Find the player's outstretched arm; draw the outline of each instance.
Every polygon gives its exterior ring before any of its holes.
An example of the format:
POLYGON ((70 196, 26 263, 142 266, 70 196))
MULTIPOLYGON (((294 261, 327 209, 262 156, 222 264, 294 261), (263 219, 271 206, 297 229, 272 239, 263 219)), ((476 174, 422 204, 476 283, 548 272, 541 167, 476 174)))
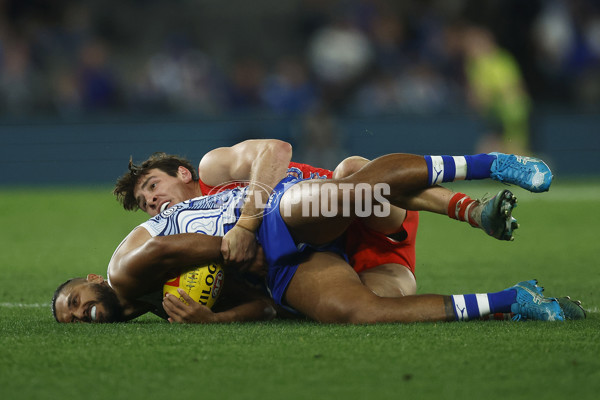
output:
POLYGON ((215 186, 232 181, 249 181, 248 198, 244 204, 241 216, 235 227, 226 234, 223 240, 221 251, 226 262, 233 263, 245 263, 253 258, 256 250, 256 243, 254 234, 262 221, 262 212, 272 190, 280 180, 285 177, 292 154, 292 148, 290 144, 279 140, 270 139, 268 140, 248 140, 230 147, 218 148, 206 154, 202 159, 199 166, 200 179, 208 185, 215 186))
POLYGON ((194 233, 185 233, 176 235, 152 237, 144 228, 137 228, 124 240, 114 253, 109 265, 108 271, 112 286, 123 296, 129 298, 134 298, 164 284, 164 282, 200 264, 211 262, 221 262, 220 246, 222 238, 194 233))

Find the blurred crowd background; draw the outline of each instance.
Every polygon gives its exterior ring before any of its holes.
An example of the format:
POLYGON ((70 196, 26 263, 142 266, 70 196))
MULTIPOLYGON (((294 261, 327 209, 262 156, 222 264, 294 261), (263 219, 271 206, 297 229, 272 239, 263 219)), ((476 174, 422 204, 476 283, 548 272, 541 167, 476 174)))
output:
POLYGON ((432 113, 464 107, 504 107, 502 97, 516 109, 502 113, 522 114, 530 101, 593 108, 600 103, 600 3, 595 0, 252 0, 209 1, 203 0, 0 0, 0 116, 40 114, 72 115, 81 113, 116 112, 189 113, 211 115, 241 111, 263 111, 287 114, 299 114, 324 108, 331 112, 373 115, 401 112, 432 113))
MULTIPOLYGON (((123 116, 147 120, 149 116, 176 119, 239 121, 241 117, 264 121, 281 118, 293 121, 298 132, 294 145, 303 161, 324 166, 334 165, 349 152, 368 154, 359 142, 351 143, 338 122, 354 118, 368 118, 367 130, 391 116, 417 116, 422 122, 443 115, 464 115, 478 119, 480 137, 472 150, 528 153, 560 151, 575 160, 579 152, 597 148, 589 127, 598 127, 595 116, 578 125, 579 141, 557 141, 564 130, 554 122, 537 123, 544 136, 553 135, 553 145, 536 146, 534 116, 568 110, 594 116, 600 115, 600 0, 276 0, 0 0, 0 123, 0 127, 12 141, 25 137, 15 125, 42 118, 64 121, 123 116)), ((268 135, 263 127, 256 132, 244 127, 234 137, 238 139, 268 135)), ((433 142, 438 128, 431 128, 416 140, 433 142)), ((207 139, 217 130, 203 130, 205 147, 220 145, 207 139)), ((40 140, 33 134, 24 145, 24 150, 40 140)), ((382 129, 374 151, 382 151, 382 129)), ((567 130, 575 119, 564 119, 567 130)), ((294 141, 293 133, 281 137, 294 141)), ((17 151, 7 149, 6 158, 17 151)), ((456 138, 467 144, 473 140, 456 138)))

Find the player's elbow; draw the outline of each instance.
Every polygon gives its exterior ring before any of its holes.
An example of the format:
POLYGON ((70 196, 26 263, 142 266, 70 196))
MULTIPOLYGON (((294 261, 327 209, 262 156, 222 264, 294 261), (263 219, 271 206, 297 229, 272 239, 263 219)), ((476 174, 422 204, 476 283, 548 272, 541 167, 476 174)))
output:
POLYGON ((275 139, 273 139, 268 141, 267 146, 267 150, 273 158, 277 163, 281 163, 287 166, 292 157, 293 148, 291 144, 287 142, 275 139))
POLYGON ((262 320, 267 321, 273 320, 277 315, 277 312, 274 306, 270 303, 265 301, 263 310, 262 320))

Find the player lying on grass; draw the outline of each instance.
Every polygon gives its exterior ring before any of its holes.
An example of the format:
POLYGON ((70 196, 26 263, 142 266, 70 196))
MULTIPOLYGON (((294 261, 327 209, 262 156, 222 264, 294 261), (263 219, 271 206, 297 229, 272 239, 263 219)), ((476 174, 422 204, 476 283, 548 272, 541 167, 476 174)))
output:
MULTIPOLYGON (((155 154, 139 166, 130 165, 130 171, 117 182, 115 193, 126 210, 141 209, 152 216, 157 215, 161 207, 167 207, 173 193, 186 193, 179 198, 189 199, 199 196, 214 193, 249 183, 249 190, 255 193, 242 209, 242 218, 223 238, 223 256, 227 262, 244 262, 255 252, 256 242, 254 233, 260 224, 261 213, 256 203, 264 204, 274 186, 287 174, 303 178, 338 178, 346 176, 359 169, 367 160, 360 157, 348 157, 333 171, 291 162, 292 146, 282 141, 269 139, 265 140, 248 140, 231 147, 218 148, 206 154, 201 160, 197 174, 189 161, 162 153, 155 154), (132 180, 136 180, 139 184, 131 185, 132 180), (185 177, 175 181, 172 177, 185 177), (246 216, 256 216, 249 220, 246 216)), ((352 264, 364 283, 381 296, 397 296, 416 293, 416 283, 413 276, 415 261, 414 248, 418 223, 418 213, 393 207, 388 218, 369 218, 357 223, 348 235, 346 241, 352 264)))
MULTIPOLYGON (((281 181, 273 191, 257 234, 268 264, 267 286, 275 303, 320 322, 345 323, 403 322, 462 320, 483 317, 490 314, 512 312, 520 319, 565 320, 565 313, 556 299, 544 298, 534 281, 525 281, 502 292, 464 296, 414 295, 396 298, 379 297, 366 287, 345 260, 343 250, 335 240, 345 231, 356 216, 357 206, 380 199, 371 191, 379 184, 389 185, 389 192, 383 195, 393 204, 405 208, 404 200, 409 194, 430 186, 429 167, 424 156, 394 154, 378 158, 347 178, 328 182, 321 180, 304 180, 288 177, 281 181), (310 216, 302 212, 308 197, 325 206, 310 216), (365 184, 362 191, 357 189, 358 184, 365 184), (334 215, 322 215, 334 209, 334 215)), ((55 317, 59 322, 90 321, 104 322, 132 318, 145 310, 138 308, 140 297, 161 288, 165 281, 197 265, 220 259, 220 236, 232 228, 240 216, 237 207, 243 200, 248 189, 234 189, 222 193, 179 203, 132 231, 118 247, 109 263, 108 274, 111 283, 89 280, 68 284, 56 292, 53 302, 55 317), (109 310, 94 291, 101 285, 104 291, 112 293, 114 303, 120 305, 109 310)), ((172 320, 190 322, 224 322, 249 319, 237 310, 226 315, 215 314, 196 303, 185 309, 170 309, 172 320)), ((167 295, 165 307, 169 313, 169 303, 176 304, 167 295)), ((371 207, 386 207, 384 202, 371 207)))
MULTIPOLYGON (((206 154, 201 160, 198 175, 188 160, 158 152, 139 166, 130 163, 130 171, 119 180, 114 191, 126 210, 142 209, 152 217, 171 204, 173 195, 186 200, 203 195, 211 194, 249 182, 249 191, 256 193, 242 207, 242 216, 236 225, 224 235, 223 255, 226 262, 241 262, 250 259, 255 250, 256 243, 254 233, 260 224, 261 214, 257 202, 264 205, 272 188, 286 173, 301 178, 343 178, 357 171, 369 161, 361 157, 350 157, 341 162, 334 171, 291 162, 291 145, 278 140, 249 140, 230 147, 218 148, 206 154)), ((415 268, 415 244, 418 225, 418 210, 430 211, 447 215, 455 219, 466 221, 485 230, 488 234, 503 240, 511 239, 513 226, 504 229, 503 222, 511 217, 498 214, 509 211, 515 204, 508 192, 483 204, 461 193, 454 193, 445 188, 435 185, 405 198, 408 210, 391 206, 389 216, 364 218, 354 222, 345 236, 345 246, 349 261, 363 282, 379 296, 394 297, 416 293, 415 268), (481 223, 477 223, 472 216, 481 214, 481 223)), ((526 175, 537 171, 525 168, 513 170, 512 175, 526 175)), ((471 178, 469 173, 458 173, 455 178, 471 178)), ((497 156, 485 156, 490 167, 497 156)), ((533 189, 528 183, 527 190, 547 190, 547 186, 533 189)), ((428 157, 429 160, 441 160, 441 157, 428 157)), ((496 173, 494 177, 506 179, 496 173)), ((503 164, 497 160, 496 165, 503 164)), ((546 170, 539 172, 542 176, 546 170)))

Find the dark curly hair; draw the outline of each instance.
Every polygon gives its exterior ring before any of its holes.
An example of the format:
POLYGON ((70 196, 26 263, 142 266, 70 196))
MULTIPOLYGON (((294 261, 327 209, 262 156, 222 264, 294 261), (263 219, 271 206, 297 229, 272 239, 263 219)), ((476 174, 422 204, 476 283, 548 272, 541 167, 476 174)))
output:
POLYGON ((134 189, 140 179, 153 169, 158 169, 166 173, 171 176, 177 176, 178 168, 182 166, 189 170, 194 181, 199 181, 198 173, 189 160, 175 155, 169 155, 163 152, 157 152, 152 155, 140 165, 134 165, 131 157, 130 159, 128 169, 126 173, 117 180, 113 193, 124 208, 126 210, 135 210, 140 209, 134 195, 134 189))

